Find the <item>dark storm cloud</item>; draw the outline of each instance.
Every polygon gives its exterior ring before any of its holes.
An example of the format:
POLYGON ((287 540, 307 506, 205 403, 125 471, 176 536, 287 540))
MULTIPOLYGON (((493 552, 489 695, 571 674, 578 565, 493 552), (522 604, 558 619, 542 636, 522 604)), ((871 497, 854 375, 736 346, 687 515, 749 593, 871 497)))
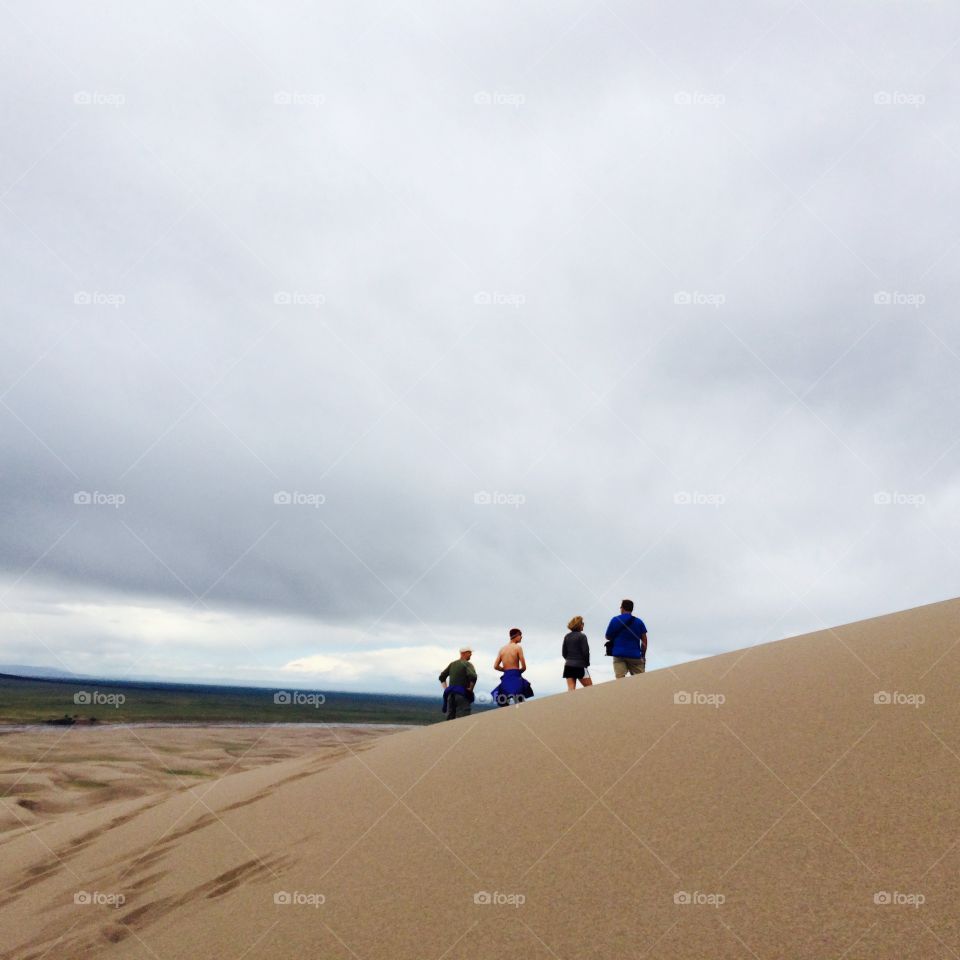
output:
MULTIPOLYGON (((872 7, 853 16, 826 4, 700 5, 694 9, 605 4, 521 11, 508 7, 288 5, 255 12, 171 4, 90 12, 47 3, 10 11, 2 68, 10 111, 0 172, 4 283, 2 549, 9 601, 25 605, 25 584, 49 583, 72 601, 145 603, 180 611, 300 618, 343 631, 362 650, 389 626, 435 646, 457 629, 488 631, 520 619, 555 634, 576 609, 602 621, 624 594, 638 596, 671 660, 948 596, 955 534, 960 344, 953 308, 956 244, 956 12, 942 5, 872 7)), ((75 630, 84 647, 98 644, 86 623, 75 630)))

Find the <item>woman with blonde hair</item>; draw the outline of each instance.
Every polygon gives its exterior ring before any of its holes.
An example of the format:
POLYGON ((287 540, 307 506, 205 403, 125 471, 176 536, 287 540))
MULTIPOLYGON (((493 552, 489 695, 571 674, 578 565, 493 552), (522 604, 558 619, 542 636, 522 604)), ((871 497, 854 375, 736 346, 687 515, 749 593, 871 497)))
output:
POLYGON ((564 661, 563 677, 566 679, 568 691, 575 690, 578 679, 583 687, 587 687, 593 685, 589 674, 590 656, 588 638, 583 632, 584 621, 582 616, 574 616, 568 624, 568 632, 563 641, 562 650, 564 661))

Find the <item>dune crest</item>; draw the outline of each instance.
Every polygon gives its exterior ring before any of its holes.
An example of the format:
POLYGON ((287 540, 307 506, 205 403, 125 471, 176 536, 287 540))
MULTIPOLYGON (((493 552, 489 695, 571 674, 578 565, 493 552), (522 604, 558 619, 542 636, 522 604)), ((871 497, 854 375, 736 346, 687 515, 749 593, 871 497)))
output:
POLYGON ((960 600, 953 600, 714 657, 360 745, 332 766, 321 752, 225 776, 170 795, 121 801, 14 832, 2 844, 2 958, 158 957, 355 958, 393 960, 501 955, 552 958, 934 957, 960 954, 960 703, 960 600))

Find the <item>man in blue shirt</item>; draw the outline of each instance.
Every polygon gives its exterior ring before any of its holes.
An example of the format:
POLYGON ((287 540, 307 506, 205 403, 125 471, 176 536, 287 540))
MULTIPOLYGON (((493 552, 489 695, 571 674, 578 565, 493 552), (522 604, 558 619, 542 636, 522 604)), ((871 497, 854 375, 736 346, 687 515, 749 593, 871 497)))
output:
POLYGON ((613 659, 614 674, 617 679, 630 675, 641 674, 645 671, 645 660, 647 645, 647 629, 643 621, 633 615, 634 602, 625 598, 621 605, 621 613, 611 620, 606 632, 607 648, 613 659))

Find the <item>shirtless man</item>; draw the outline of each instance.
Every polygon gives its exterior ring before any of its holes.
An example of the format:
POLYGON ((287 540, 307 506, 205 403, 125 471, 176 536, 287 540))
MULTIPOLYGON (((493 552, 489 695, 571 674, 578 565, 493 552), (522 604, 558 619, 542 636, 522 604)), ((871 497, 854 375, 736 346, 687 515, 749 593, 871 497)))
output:
POLYGON ((503 674, 501 682, 492 694, 495 703, 501 706, 522 702, 534 695, 530 685, 522 675, 527 666, 521 643, 523 634, 519 628, 511 628, 510 633, 510 640, 498 653, 494 666, 495 670, 503 674))
POLYGON ((510 669, 518 669, 522 671, 526 669, 526 664, 523 650, 521 645, 522 639, 522 632, 517 628, 512 628, 509 633, 510 639, 499 651, 494 666, 494 670, 500 672, 510 669))

